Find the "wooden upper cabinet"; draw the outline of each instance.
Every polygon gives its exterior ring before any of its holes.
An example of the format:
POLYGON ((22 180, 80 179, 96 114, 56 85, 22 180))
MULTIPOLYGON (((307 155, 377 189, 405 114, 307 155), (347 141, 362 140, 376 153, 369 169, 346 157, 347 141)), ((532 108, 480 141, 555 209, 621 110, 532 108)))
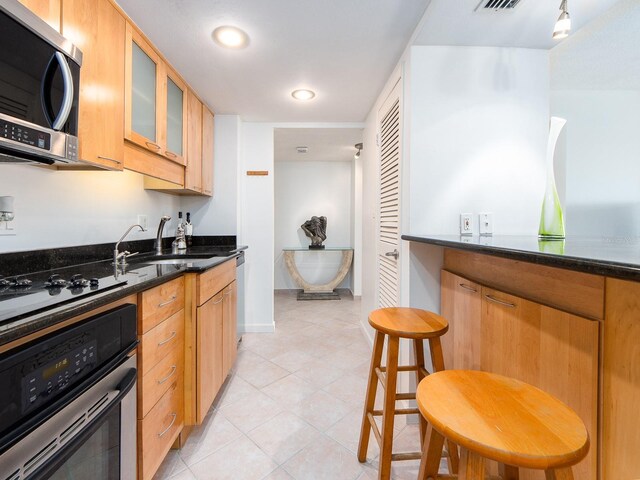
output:
POLYGON ((125 20, 113 5, 105 0, 65 0, 62 15, 62 34, 83 51, 83 61, 80 78, 79 115, 79 156, 84 160, 111 170, 123 170, 124 148, 122 136, 124 126, 125 56, 125 20))
POLYGON ((188 109, 187 96, 187 86, 177 74, 169 66, 165 64, 164 69, 165 74, 163 79, 165 95, 165 143, 164 156, 171 160, 184 165, 186 164, 187 122, 188 109))
MULTIPOLYGON (((482 287, 482 303, 480 345, 482 370, 515 378, 533 385, 555 396, 575 410, 584 422, 591 438, 591 448, 587 457, 573 468, 575 478, 593 480, 597 479, 598 383, 599 322, 551 308, 498 290, 482 287)), ((544 480, 544 473, 522 469, 520 478, 524 480, 544 480)))
POLYGON ((213 179, 214 157, 214 114, 205 106, 203 106, 202 133, 202 191, 203 195, 212 196, 213 192, 213 179))
POLYGON ((181 165, 185 165, 187 125, 187 86, 179 76, 161 57, 150 44, 131 24, 127 22, 126 33, 126 71, 125 126, 124 135, 125 139, 153 153, 161 156, 181 165))
POLYGON ((61 20, 61 0, 18 0, 34 13, 59 32, 60 32, 61 20))
POLYGON ((125 66, 126 70, 125 85, 125 128, 124 133, 125 139, 142 147, 154 153, 162 154, 162 145, 164 126, 162 122, 158 122, 158 118, 165 119, 162 115, 163 95, 162 71, 164 67, 159 56, 148 43, 131 24, 127 23, 126 28, 125 66))
POLYGON ((187 162, 185 174, 185 188, 198 193, 202 191, 202 143, 203 105, 195 94, 189 89, 188 94, 187 148, 187 162))

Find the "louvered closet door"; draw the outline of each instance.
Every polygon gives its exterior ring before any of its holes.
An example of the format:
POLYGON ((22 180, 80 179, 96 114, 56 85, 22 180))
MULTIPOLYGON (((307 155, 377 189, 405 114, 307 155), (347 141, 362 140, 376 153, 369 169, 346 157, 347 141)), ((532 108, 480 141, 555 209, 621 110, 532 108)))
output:
POLYGON ((398 261, 400 226, 400 171, 401 149, 401 108, 399 96, 399 82, 378 113, 378 133, 380 174, 379 178, 378 237, 377 247, 378 257, 378 307, 385 307, 397 306, 399 302, 399 268, 398 261))

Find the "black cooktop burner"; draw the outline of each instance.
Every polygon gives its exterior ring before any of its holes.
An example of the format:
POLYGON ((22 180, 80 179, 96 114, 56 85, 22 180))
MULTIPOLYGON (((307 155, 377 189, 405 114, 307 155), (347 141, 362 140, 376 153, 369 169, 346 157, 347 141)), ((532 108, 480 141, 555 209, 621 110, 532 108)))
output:
POLYGON ((107 290, 126 283, 125 279, 105 274, 104 265, 98 266, 89 264, 78 267, 72 267, 55 271, 40 272, 12 277, 0 277, 0 323, 10 319, 14 320, 44 310, 107 290))

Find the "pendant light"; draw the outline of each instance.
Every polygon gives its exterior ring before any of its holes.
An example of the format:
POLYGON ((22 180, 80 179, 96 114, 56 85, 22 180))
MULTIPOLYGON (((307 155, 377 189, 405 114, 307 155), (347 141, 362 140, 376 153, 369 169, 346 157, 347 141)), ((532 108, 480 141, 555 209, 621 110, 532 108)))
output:
POLYGON ((557 40, 565 38, 569 35, 571 28, 571 19, 567 7, 567 0, 562 0, 560 7, 561 13, 555 25, 553 33, 553 39, 557 40))

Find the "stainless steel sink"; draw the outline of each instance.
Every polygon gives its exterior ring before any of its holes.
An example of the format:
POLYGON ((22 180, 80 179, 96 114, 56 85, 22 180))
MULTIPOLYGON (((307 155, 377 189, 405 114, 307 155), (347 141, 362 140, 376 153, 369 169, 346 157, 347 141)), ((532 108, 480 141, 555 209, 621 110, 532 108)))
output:
POLYGON ((226 255, 211 253, 201 254, 176 254, 158 255, 135 257, 132 258, 128 261, 133 264, 160 265, 182 265, 196 262, 197 261, 226 255))
POLYGON ((150 265, 180 265, 189 263, 211 257, 197 257, 195 258, 191 257, 189 258, 182 258, 164 259, 144 261, 143 263, 150 265))

